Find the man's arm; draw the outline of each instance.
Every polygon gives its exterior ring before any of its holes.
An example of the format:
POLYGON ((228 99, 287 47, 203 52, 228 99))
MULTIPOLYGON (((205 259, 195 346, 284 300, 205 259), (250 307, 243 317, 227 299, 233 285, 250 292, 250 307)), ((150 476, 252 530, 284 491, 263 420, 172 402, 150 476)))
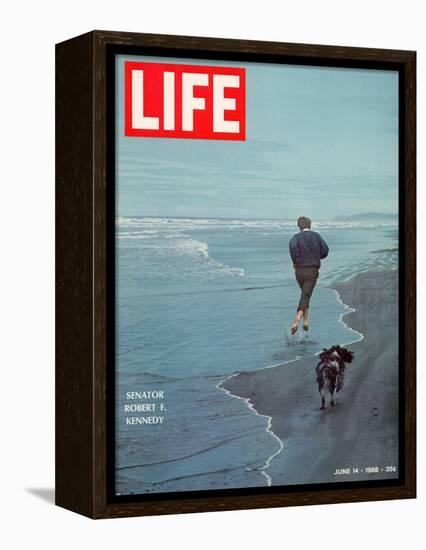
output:
POLYGON ((297 261, 298 245, 296 236, 293 236, 289 243, 289 250, 292 261, 294 266, 296 265, 297 261))
POLYGON ((320 258, 323 259, 327 257, 329 252, 329 249, 327 244, 323 238, 319 234, 320 252, 320 258))

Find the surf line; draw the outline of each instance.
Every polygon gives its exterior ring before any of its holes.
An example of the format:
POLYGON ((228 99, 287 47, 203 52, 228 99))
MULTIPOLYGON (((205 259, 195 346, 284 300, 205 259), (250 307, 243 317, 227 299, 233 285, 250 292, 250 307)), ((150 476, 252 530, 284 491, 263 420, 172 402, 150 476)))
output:
MULTIPOLYGON (((284 447, 282 440, 272 431, 272 417, 268 415, 260 414, 251 402, 249 398, 245 398, 234 394, 222 386, 226 381, 241 374, 240 372, 235 372, 217 384, 216 387, 224 392, 231 397, 242 400, 251 411, 257 416, 263 417, 267 419, 267 425, 265 431, 277 440, 279 444, 278 450, 268 457, 264 464, 261 468, 246 468, 251 471, 259 471, 266 479, 267 486, 272 486, 272 478, 266 471, 269 467, 273 459, 283 451, 284 447)), ((348 314, 357 310, 351 307, 343 302, 338 291, 329 287, 326 289, 334 292, 339 303, 344 307, 344 311, 340 315, 339 320, 345 327, 353 333, 358 335, 357 339, 340 345, 344 346, 362 341, 364 339, 364 335, 360 332, 355 330, 343 321, 343 317, 348 314)), ((279 367, 283 366, 290 363, 298 361, 304 357, 302 356, 297 356, 290 360, 260 368, 255 371, 279 367)), ((320 350, 313 355, 318 356, 321 352, 320 350)))
MULTIPOLYGON (((340 345, 344 346, 356 343, 361 341, 364 339, 364 335, 360 332, 354 329, 344 322, 343 317, 348 314, 356 311, 356 309, 343 302, 338 291, 330 287, 326 288, 335 293, 338 301, 344 308, 344 310, 341 314, 339 318, 339 322, 344 325, 346 329, 358 336, 359 337, 355 340, 341 344, 340 345)), ((318 355, 319 353, 315 354, 318 355)))
POLYGON ((216 387, 224 392, 231 397, 237 399, 242 400, 251 411, 257 416, 263 417, 267 419, 267 425, 265 431, 277 440, 279 445, 278 450, 268 457, 264 464, 261 468, 253 468, 247 467, 247 471, 259 471, 266 479, 267 486, 272 486, 272 479, 266 471, 269 467, 273 459, 281 453, 284 448, 283 441, 271 430, 272 417, 267 415, 260 414, 254 407, 248 398, 241 397, 234 394, 222 386, 223 383, 230 379, 239 375, 241 373, 236 372, 217 384, 216 387))

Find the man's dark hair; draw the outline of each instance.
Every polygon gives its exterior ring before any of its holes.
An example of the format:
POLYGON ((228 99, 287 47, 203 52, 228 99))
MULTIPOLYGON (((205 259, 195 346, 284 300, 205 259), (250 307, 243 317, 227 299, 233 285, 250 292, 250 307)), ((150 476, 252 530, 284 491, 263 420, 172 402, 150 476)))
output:
POLYGON ((298 226, 300 230, 306 229, 310 229, 311 227, 311 223, 312 223, 310 218, 303 216, 302 216, 298 218, 297 223, 298 226))

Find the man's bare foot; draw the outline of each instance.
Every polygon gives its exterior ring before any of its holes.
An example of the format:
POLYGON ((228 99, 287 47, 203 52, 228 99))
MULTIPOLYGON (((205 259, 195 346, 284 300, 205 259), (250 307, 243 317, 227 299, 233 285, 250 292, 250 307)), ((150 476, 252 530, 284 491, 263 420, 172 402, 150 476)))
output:
POLYGON ((303 316, 303 312, 302 310, 298 310, 298 311, 291 327, 291 333, 293 336, 298 329, 298 325, 303 316))
POLYGON ((309 324, 307 323, 303 323, 303 330, 308 331, 309 329, 309 324))

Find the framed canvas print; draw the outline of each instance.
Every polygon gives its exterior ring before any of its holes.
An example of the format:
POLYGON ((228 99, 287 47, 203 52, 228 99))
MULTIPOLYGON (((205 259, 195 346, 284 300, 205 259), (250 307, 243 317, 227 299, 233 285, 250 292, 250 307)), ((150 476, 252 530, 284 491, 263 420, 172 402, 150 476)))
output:
POLYGON ((94 518, 406 498, 415 497, 415 350, 416 310, 415 247, 415 52, 95 31, 56 45, 56 504, 94 518))

